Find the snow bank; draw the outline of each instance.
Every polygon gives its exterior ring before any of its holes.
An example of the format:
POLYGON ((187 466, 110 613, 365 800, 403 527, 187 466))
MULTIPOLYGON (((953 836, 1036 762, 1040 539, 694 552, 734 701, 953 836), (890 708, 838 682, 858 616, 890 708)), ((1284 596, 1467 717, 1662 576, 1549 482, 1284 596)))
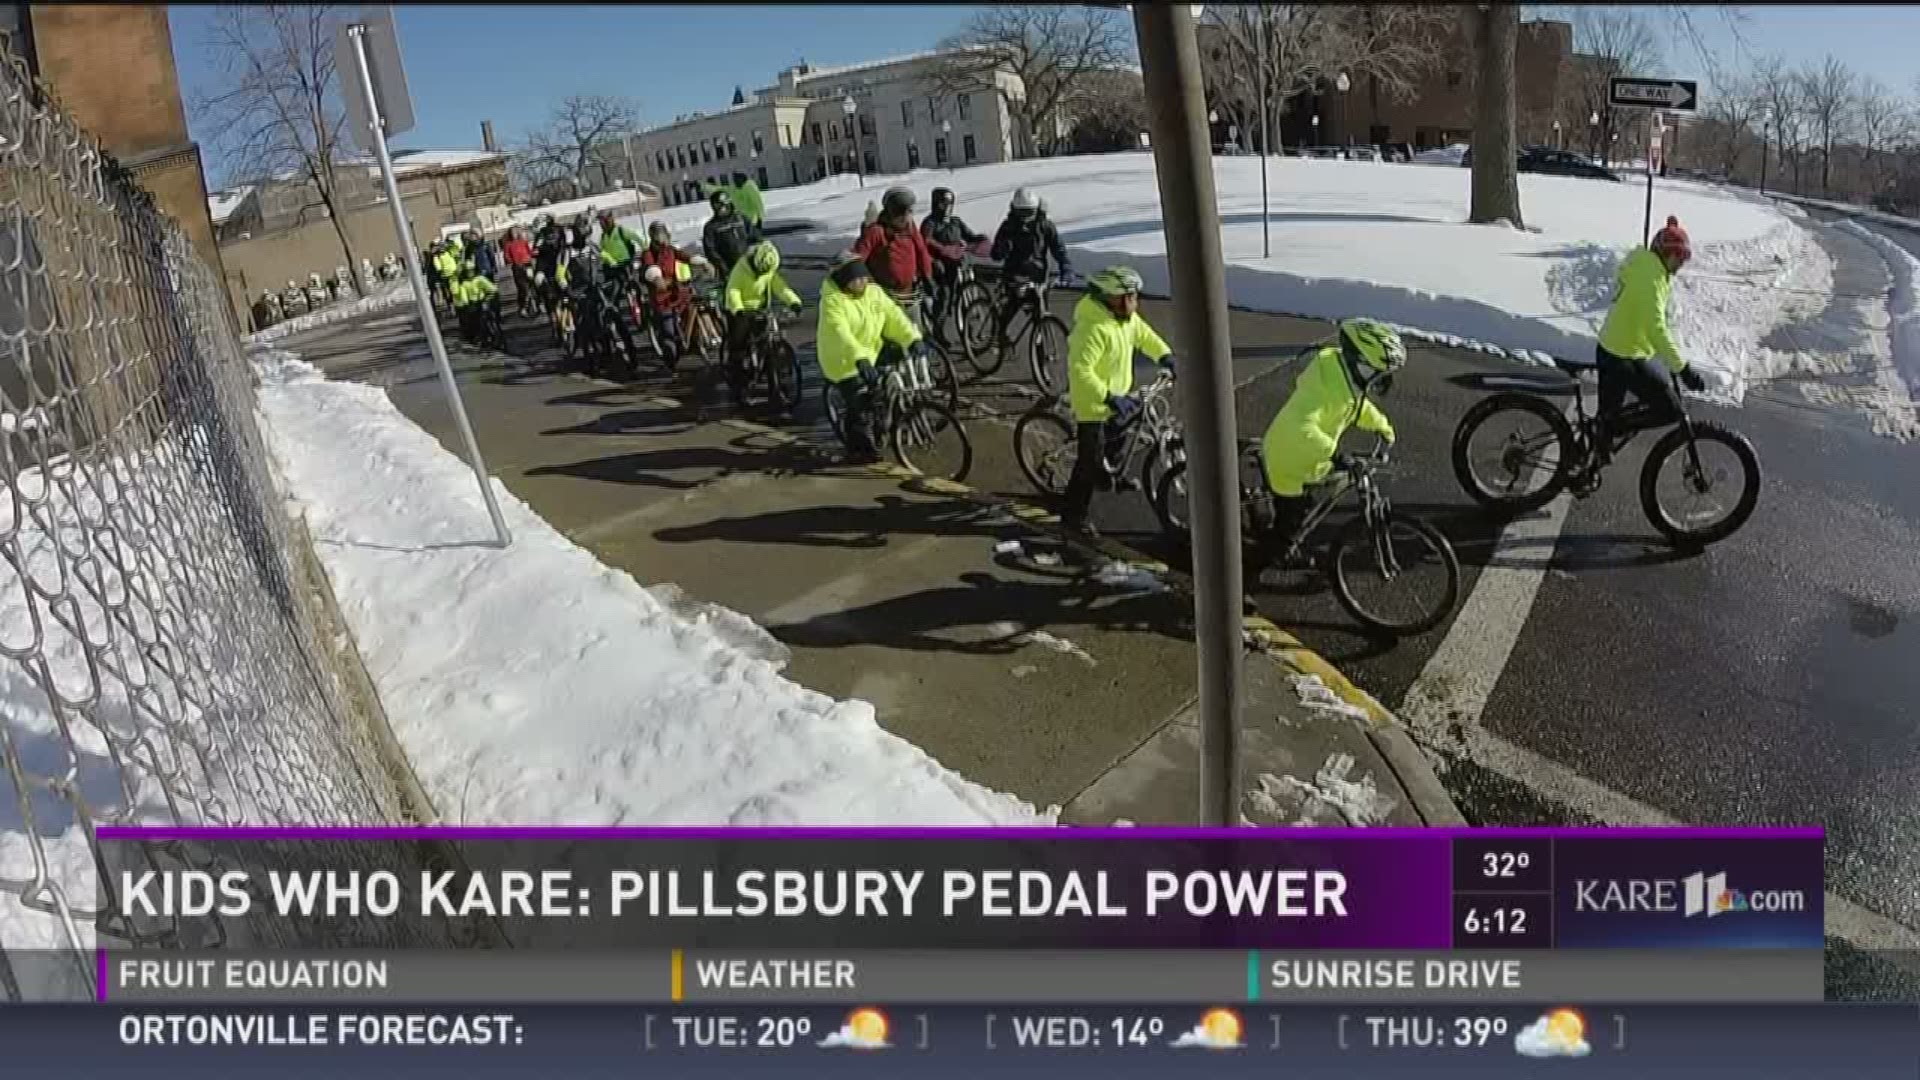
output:
MULTIPOLYGON (((1237 306, 1327 319, 1364 314, 1457 340, 1490 343, 1515 359, 1589 355, 1613 292, 1617 263, 1642 237, 1644 185, 1526 174, 1519 178, 1528 228, 1466 224, 1471 170, 1301 158, 1268 159, 1273 258, 1262 258, 1260 159, 1220 156, 1214 160, 1230 294, 1237 306)), ((1122 260, 1135 264, 1156 292, 1170 290, 1159 198, 1150 154, 1120 154, 1028 161, 870 179, 863 189, 848 176, 768 193, 769 219, 804 220, 807 228, 781 240, 783 249, 828 253, 849 243, 866 205, 895 183, 915 190, 924 206, 935 186, 955 189, 959 213, 978 231, 994 230, 1014 189, 1025 186, 1044 198, 1080 270, 1122 260)), ((1679 281, 1673 315, 1676 337, 1691 359, 1716 372, 1723 396, 1738 400, 1761 341, 1780 316, 1783 283, 1825 257, 1793 217, 1773 204, 1704 184, 1664 180, 1656 182, 1655 219, 1677 215, 1692 236, 1696 259, 1679 281)), ((679 229, 697 229, 706 216, 705 206, 685 206, 655 215, 679 229)))
POLYGON ((409 282, 403 279, 385 283, 378 291, 350 302, 337 304, 284 321, 248 336, 246 340, 253 343, 267 343, 322 326, 345 321, 412 301, 413 295, 409 282))
POLYGON ((1873 246, 1886 260, 1891 275, 1891 286, 1887 302, 1887 337, 1892 371, 1903 385, 1905 393, 1904 407, 1908 424, 1915 429, 1914 434, 1920 437, 1920 406, 1920 319, 1920 260, 1903 247, 1873 230, 1850 220, 1842 223, 1840 227, 1861 237, 1873 246))
POLYGON ((871 704, 830 699, 783 678, 780 651, 742 630, 745 618, 682 617, 677 595, 655 595, 561 536, 500 485, 495 490, 515 539, 508 550, 490 546, 487 517, 469 467, 402 415, 378 388, 332 382, 286 353, 267 353, 261 366, 261 404, 273 453, 309 528, 401 743, 444 818, 460 823, 610 825, 1046 825, 1054 816, 968 782, 879 726, 871 704))

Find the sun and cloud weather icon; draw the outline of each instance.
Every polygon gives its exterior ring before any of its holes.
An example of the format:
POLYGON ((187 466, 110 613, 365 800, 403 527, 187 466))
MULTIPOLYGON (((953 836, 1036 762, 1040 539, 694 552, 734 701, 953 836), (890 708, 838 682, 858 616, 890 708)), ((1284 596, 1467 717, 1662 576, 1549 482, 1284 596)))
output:
POLYGON ((1231 1050, 1244 1048, 1244 1026, 1239 1015, 1231 1009, 1215 1008, 1205 1013, 1194 1027, 1175 1038, 1169 1046, 1179 1049, 1192 1048, 1211 1050, 1231 1050))
POLYGON ((878 1050, 889 1048, 890 1024, 885 1014, 878 1009, 863 1007, 850 1012, 840 1028, 819 1041, 817 1045, 822 1048, 840 1048, 858 1050, 878 1050))
POLYGON ((1581 1058, 1590 1054, 1592 1049, 1587 1040, 1587 1025, 1583 1015, 1571 1008, 1560 1008, 1541 1016, 1537 1020, 1521 1029, 1514 1040, 1517 1054, 1532 1058, 1581 1058))

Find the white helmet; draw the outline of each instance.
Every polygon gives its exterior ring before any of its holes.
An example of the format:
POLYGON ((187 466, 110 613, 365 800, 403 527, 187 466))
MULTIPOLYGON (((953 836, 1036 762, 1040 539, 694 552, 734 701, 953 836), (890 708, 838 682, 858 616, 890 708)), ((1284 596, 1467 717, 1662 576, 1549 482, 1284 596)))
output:
POLYGON ((287 290, 297 290, 299 286, 295 279, 289 279, 287 286, 287 290))
POLYGON ((644 280, 650 285, 660 285, 664 280, 664 274, 662 268, 656 265, 647 267, 644 276, 644 280))
POLYGON ((1043 215, 1047 213, 1048 209, 1048 205, 1047 200, 1043 197, 1037 198, 1037 211, 1043 215))
POLYGON ((1014 192, 1009 208, 1014 211, 1032 211, 1039 207, 1038 201, 1028 189, 1021 187, 1014 192))

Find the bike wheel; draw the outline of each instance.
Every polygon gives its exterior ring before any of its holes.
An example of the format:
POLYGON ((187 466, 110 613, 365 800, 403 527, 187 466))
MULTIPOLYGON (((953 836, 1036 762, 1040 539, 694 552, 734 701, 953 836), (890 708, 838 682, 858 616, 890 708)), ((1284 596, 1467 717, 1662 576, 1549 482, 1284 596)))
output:
POLYGON ((961 407, 960 386, 957 369, 947 349, 935 345, 930 351, 931 360, 929 373, 934 384, 934 391, 949 410, 957 413, 961 407))
POLYGON ((1432 629, 1450 615, 1458 601, 1460 572, 1457 557, 1445 537, 1424 521, 1390 511, 1378 519, 1359 514, 1336 535, 1326 555, 1326 570, 1340 604, 1356 619, 1370 628, 1398 635, 1418 634, 1432 629))
POLYGON ((1668 430, 1651 448, 1641 472, 1640 493, 1643 510, 1652 524, 1675 546, 1695 547, 1723 540, 1743 526, 1757 506, 1761 476, 1756 452, 1745 437, 1711 421, 1692 421, 1690 441, 1686 424, 1668 430))
POLYGON ((1064 495, 1077 457, 1077 435, 1074 425, 1051 409, 1043 406, 1028 412, 1016 422, 1013 433, 1017 464, 1028 482, 1040 493, 1057 497, 1064 495))
POLYGON ((953 339, 958 341, 973 371, 982 379, 995 375, 1004 364, 1005 356, 996 346, 995 337, 996 310, 990 290, 979 281, 968 281, 961 286, 950 306, 949 318, 955 324, 950 333, 953 339))
POLYGON ((615 323, 617 334, 617 347, 621 354, 622 367, 629 380, 637 379, 639 374, 639 358, 637 346, 630 329, 622 318, 615 323))
POLYGON ((972 464, 972 447, 966 431, 952 411, 938 402, 921 400, 907 405, 895 420, 890 439, 895 459, 904 467, 922 476, 958 482, 965 478, 972 464))
POLYGON ((1513 392, 1492 395, 1475 404, 1462 418, 1453 437, 1451 458, 1456 478, 1468 495, 1485 507, 1508 513, 1523 513, 1546 505, 1566 487, 1580 459, 1573 430, 1563 414, 1546 400, 1529 394, 1513 392))
POLYGON ((1033 323, 1028 341, 1033 378, 1042 393, 1049 397, 1060 397, 1068 386, 1067 368, 1069 330, 1063 319, 1047 313, 1033 323))
POLYGON ((798 408, 802 391, 802 375, 796 352, 788 342, 776 339, 767 349, 764 361, 772 406, 781 414, 790 415, 798 408))
POLYGON ((847 443, 847 435, 844 424, 844 414, 840 395, 836 390, 834 384, 823 380, 821 389, 823 412, 830 429, 844 447, 847 443))
POLYGON ((1164 443, 1155 443, 1148 446, 1141 462, 1139 478, 1141 491, 1146 495, 1150 503, 1155 502, 1159 496, 1160 483, 1166 472, 1175 466, 1185 464, 1184 440, 1176 436, 1167 439, 1164 443))
POLYGON ((1171 539, 1184 542, 1191 530, 1191 510, 1186 461, 1182 460, 1169 466, 1162 475, 1151 500, 1155 512, 1164 533, 1171 539))

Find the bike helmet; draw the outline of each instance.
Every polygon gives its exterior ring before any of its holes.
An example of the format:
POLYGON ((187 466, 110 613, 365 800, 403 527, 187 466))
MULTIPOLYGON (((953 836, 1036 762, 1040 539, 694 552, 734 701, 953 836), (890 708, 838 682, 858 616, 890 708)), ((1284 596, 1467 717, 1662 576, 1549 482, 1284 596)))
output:
POLYGON ((1038 202, 1031 192, 1025 188, 1019 188, 1014 192, 1010 204, 1010 210, 1014 213, 1032 213, 1038 208, 1038 202))
POLYGON ((723 213, 733 208, 733 198, 726 190, 716 190, 709 195, 709 204, 714 213, 723 213))
POLYGON ((765 275, 778 269, 780 262, 780 256, 777 248, 773 243, 763 240, 752 246, 747 253, 746 257, 750 267, 755 273, 765 275))
POLYGON ((592 222, 588 213, 583 212, 576 216, 573 223, 573 227, 578 231, 585 232, 591 230, 592 226, 592 222))
POLYGON ((671 243, 671 231, 668 225, 661 221, 655 221, 648 226, 649 241, 660 243, 671 243))
POLYGON ((657 266, 648 266, 643 277, 648 285, 658 286, 664 282, 664 273, 661 267, 657 266))
POLYGON ((931 196, 931 206, 934 214, 944 214, 950 211, 954 207, 956 200, 954 192, 949 188, 935 188, 931 196))
POLYGON ((1099 271, 1088 280, 1089 290, 1106 299, 1110 299, 1130 294, 1138 294, 1142 288, 1142 278, 1133 268, 1123 265, 1115 265, 1099 271))
POLYGON ((1407 354, 1402 338, 1396 330, 1376 320, 1364 318, 1347 319, 1340 324, 1339 337, 1343 358, 1350 373, 1360 385, 1365 386, 1384 376, 1389 376, 1406 362, 1407 354))
POLYGON ((830 274, 832 280, 836 286, 845 289, 857 282, 871 279, 871 275, 864 259, 850 251, 842 253, 835 258, 830 274))
POLYGON ((1037 213, 1044 216, 1048 211, 1048 205, 1047 201, 1043 196, 1036 199, 1036 206, 1035 208, 1037 213))
POLYGON ((909 214, 915 209, 916 198, 912 190, 902 187, 896 187, 885 191, 882 200, 883 213, 890 215, 909 214))

